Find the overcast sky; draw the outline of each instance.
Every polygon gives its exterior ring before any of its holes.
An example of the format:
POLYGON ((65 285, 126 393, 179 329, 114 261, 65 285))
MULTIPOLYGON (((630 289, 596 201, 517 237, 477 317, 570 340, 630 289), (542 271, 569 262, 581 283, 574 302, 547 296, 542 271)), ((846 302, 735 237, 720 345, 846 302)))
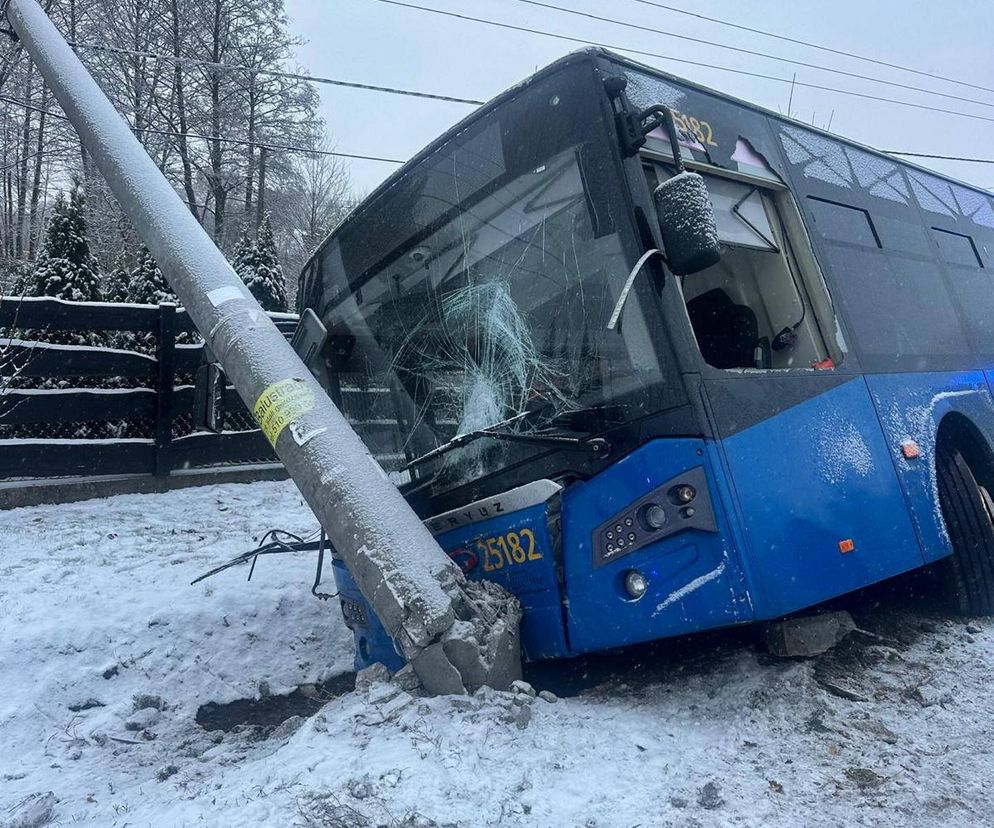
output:
MULTIPOLYGON (((790 84, 732 74, 714 66, 737 68, 807 82, 994 118, 994 93, 911 74, 737 30, 630 0, 545 0, 551 4, 673 32, 679 37, 668 37, 527 5, 517 0, 403 0, 410 3, 666 55, 670 58, 631 57, 772 109, 787 111, 790 84), (697 37, 858 73, 856 79, 681 40, 681 36, 697 37), (882 85, 864 79, 873 77, 992 103, 987 106, 882 85), (706 62, 708 68, 680 64, 675 58, 706 62)), ((314 75, 486 100, 580 44, 458 20, 373 0, 286 0, 293 31, 308 42, 299 49, 299 64, 314 75)), ((660 0, 668 5, 994 89, 994 4, 988 0, 959 0, 951 3, 899 0, 660 0)), ((832 117, 831 131, 881 149, 994 158, 994 123, 795 86, 791 111, 795 118, 824 127, 832 117)), ((319 85, 323 116, 339 151, 406 159, 471 110, 469 106, 319 85)), ((986 188, 994 188, 994 165, 920 160, 921 164, 986 188)), ((348 163, 356 189, 366 193, 396 167, 386 163, 354 161, 348 163)))

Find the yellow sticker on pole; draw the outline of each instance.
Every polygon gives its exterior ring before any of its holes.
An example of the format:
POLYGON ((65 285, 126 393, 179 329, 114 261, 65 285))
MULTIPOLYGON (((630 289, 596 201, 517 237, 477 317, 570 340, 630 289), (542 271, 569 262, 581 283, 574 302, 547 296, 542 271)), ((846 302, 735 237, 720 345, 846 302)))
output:
POLYGON ((253 415, 267 438, 274 447, 279 436, 286 427, 315 406, 315 399, 313 393, 304 380, 296 379, 287 379, 269 386, 260 396, 253 407, 253 415))

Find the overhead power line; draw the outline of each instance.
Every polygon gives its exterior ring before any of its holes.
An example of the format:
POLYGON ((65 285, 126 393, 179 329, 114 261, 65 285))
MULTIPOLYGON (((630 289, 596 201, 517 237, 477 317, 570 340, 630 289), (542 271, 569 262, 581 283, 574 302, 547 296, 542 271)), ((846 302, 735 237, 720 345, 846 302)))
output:
POLYGON ((926 153, 908 152, 888 150, 880 150, 891 155, 952 161, 956 161, 985 164, 994 164, 994 159, 930 154, 926 153))
MULTIPOLYGON (((309 148, 285 144, 191 133, 145 128, 139 130, 129 124, 131 131, 155 135, 223 143, 296 153, 336 157, 396 164, 404 164, 404 160, 386 157, 309 148)), ((28 102, 0 95, 0 101, 14 105, 64 121, 70 120, 67 116, 39 107, 28 102)))
POLYGON ((634 2, 688 16, 731 28, 799 45, 829 53, 913 74, 988 92, 994 92, 994 88, 973 83, 961 79, 949 77, 856 53, 830 47, 820 44, 740 24, 651 0, 632 0, 634 2))
MULTIPOLYGON (((354 89, 471 105, 481 105, 484 101, 435 93, 348 81, 281 70, 263 69, 246 65, 217 62, 131 49, 111 44, 70 42, 75 48, 91 51, 107 52, 227 72, 242 72, 270 77, 278 77, 354 89)), ((615 19, 535 0, 516 0, 522 3, 652 33, 782 62, 893 87, 986 107, 994 108, 994 103, 864 75, 820 64, 788 58, 634 23, 615 19)))
POLYGON ((557 11, 602 22, 704 45, 817 70, 897 88, 987 107, 994 108, 994 102, 985 101, 929 89, 866 75, 816 63, 773 55, 764 52, 731 45, 712 40, 705 39, 586 12, 536 0, 517 0, 517 2, 533 6, 557 11))
POLYGON ((670 55, 566 35, 533 28, 476 17, 470 15, 423 6, 398 0, 376 0, 376 2, 481 24, 584 45, 588 45, 695 66, 802 87, 814 89, 926 111, 958 116, 979 121, 994 122, 994 117, 943 108, 834 87, 754 72, 707 62, 674 57, 670 55))
POLYGON ((264 69, 238 64, 231 64, 130 49, 114 45, 70 41, 70 45, 77 49, 107 52, 195 67, 225 72, 242 72, 270 77, 277 77, 334 86, 448 102, 473 105, 480 105, 485 102, 478 100, 413 90, 347 81, 280 70, 264 69))

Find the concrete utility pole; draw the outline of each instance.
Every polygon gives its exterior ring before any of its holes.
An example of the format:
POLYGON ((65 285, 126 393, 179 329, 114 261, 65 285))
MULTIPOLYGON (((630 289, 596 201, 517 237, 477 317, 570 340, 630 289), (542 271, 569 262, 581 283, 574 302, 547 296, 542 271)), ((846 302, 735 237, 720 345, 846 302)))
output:
POLYGON ((375 460, 158 169, 36 0, 8 0, 4 7, 10 24, 50 87, 107 182, 240 395, 257 420, 376 613, 429 692, 461 692, 485 684, 502 688, 520 675, 519 606, 514 598, 494 584, 467 582, 388 479, 375 460))

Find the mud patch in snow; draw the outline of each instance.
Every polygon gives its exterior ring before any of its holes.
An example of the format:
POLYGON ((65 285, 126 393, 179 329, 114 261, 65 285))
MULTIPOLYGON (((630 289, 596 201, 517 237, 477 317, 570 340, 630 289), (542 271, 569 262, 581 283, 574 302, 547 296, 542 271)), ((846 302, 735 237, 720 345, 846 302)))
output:
POLYGON ((316 684, 305 685, 286 695, 271 695, 267 684, 261 689, 258 698, 240 699, 222 704, 210 702, 200 707, 195 717, 197 724, 207 731, 230 731, 240 726, 248 726, 271 729, 294 717, 308 717, 314 715, 329 701, 355 689, 355 674, 346 672, 316 684))

